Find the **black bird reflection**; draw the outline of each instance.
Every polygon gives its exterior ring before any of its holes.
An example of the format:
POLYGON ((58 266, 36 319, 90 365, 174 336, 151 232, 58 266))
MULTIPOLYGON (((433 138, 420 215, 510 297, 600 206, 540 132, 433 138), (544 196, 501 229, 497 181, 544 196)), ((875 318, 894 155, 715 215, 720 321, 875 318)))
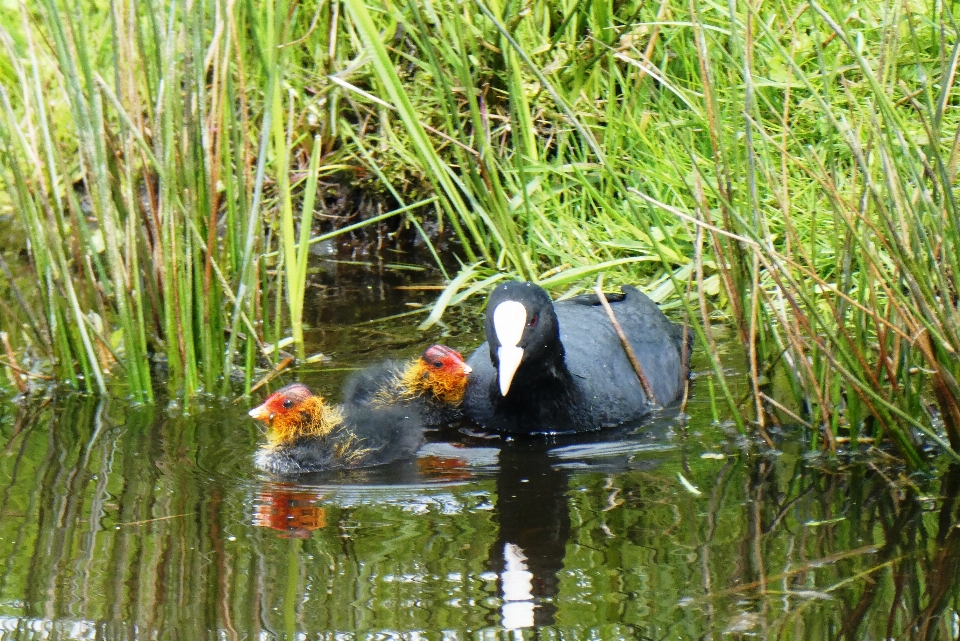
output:
MULTIPOLYGON (((567 497, 569 471, 555 464, 557 459, 549 455, 553 445, 534 439, 504 442, 499 450, 499 463, 496 479, 495 519, 498 526, 498 536, 489 551, 488 567, 497 575, 498 596, 502 602, 499 619, 489 623, 511 629, 553 624, 556 609, 555 600, 571 527, 567 497)), ((307 475, 310 481, 319 485, 265 482, 257 492, 252 524, 276 530, 282 538, 309 538, 313 531, 326 526, 323 481, 331 482, 329 477, 307 475)), ((416 469, 420 477, 456 481, 463 480, 467 466, 463 459, 432 456, 420 458, 416 469)), ((481 449, 490 460, 493 447, 459 449, 464 457, 475 457, 481 449)), ((381 474, 353 477, 352 481, 378 482, 387 478, 381 474)), ((411 483, 419 478, 408 466, 403 471, 404 481, 411 483)))
POLYGON ((496 513, 499 524, 498 536, 489 552, 490 568, 499 575, 498 586, 502 600, 500 624, 506 628, 519 628, 552 624, 557 608, 554 599, 558 592, 559 574, 562 570, 567 543, 570 535, 570 519, 567 498, 569 472, 553 464, 549 454, 550 444, 524 440, 504 443, 500 450, 496 513))
POLYGON ((670 416, 645 424, 642 430, 629 427, 590 434, 571 435, 545 440, 536 438, 508 440, 501 445, 496 485, 497 493, 496 514, 499 533, 489 552, 489 566, 498 576, 498 586, 502 602, 500 626, 510 629, 553 625, 558 608, 557 599, 564 562, 571 533, 569 484, 573 469, 613 474, 658 464, 656 460, 637 463, 633 456, 652 443, 667 447, 665 436, 673 422, 670 416))

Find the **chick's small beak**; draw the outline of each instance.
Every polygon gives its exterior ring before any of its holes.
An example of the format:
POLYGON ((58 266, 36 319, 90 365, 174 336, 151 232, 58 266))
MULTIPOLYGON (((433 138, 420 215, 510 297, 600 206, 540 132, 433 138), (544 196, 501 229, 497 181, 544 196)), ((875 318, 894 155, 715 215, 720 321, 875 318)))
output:
POLYGON ((465 376, 469 374, 474 370, 471 369, 473 368, 468 365, 464 363, 462 367, 462 372, 465 376))
POLYGON ((269 422, 271 415, 270 410, 266 407, 266 403, 259 406, 250 410, 248 414, 254 419, 265 422, 269 422))

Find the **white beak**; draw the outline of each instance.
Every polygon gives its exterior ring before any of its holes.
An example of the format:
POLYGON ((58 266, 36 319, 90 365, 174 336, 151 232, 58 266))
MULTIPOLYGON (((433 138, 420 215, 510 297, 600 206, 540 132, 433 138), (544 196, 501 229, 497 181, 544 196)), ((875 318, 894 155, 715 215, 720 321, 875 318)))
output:
POLYGON ((523 349, 515 346, 502 346, 498 348, 499 366, 498 374, 500 391, 503 396, 507 395, 514 376, 519 366, 523 356, 523 349))
POLYGON ((473 369, 468 365, 464 363, 463 367, 462 368, 462 373, 466 375, 472 373, 473 369))
POLYGON ((526 324, 526 309, 520 302, 508 300, 499 304, 494 311, 493 318, 494 329, 500 344, 498 351, 499 368, 498 373, 500 391, 503 396, 507 395, 513 379, 522 359, 523 349, 518 346, 526 324))

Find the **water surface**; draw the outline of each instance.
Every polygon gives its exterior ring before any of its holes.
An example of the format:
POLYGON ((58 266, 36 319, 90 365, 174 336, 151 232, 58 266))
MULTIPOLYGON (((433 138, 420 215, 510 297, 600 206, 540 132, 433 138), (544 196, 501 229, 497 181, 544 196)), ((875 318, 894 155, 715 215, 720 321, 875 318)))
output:
MULTIPOLYGON (((257 399, 210 408, 191 418, 72 395, 19 406, 0 402, 0 639, 485 639, 956 638, 960 536, 956 527, 958 471, 930 479, 907 478, 880 453, 862 453, 837 462, 807 453, 800 430, 775 430, 779 451, 765 452, 714 421, 707 384, 698 380, 684 417, 670 411, 635 427, 573 438, 509 440, 465 430, 434 432, 416 460, 382 468, 283 482, 255 472, 250 461, 262 434, 245 413, 257 399)), ((404 293, 384 279, 315 289, 310 350, 328 353, 330 362, 283 377, 278 384, 300 378, 335 400, 347 370, 386 357, 409 357, 437 339, 469 352, 479 341, 471 311, 450 314, 446 326, 426 335, 415 331, 418 316, 362 325, 365 320, 412 309, 407 303, 429 302, 436 292, 404 293)), ((729 383, 742 392, 745 381, 731 348, 729 383)))

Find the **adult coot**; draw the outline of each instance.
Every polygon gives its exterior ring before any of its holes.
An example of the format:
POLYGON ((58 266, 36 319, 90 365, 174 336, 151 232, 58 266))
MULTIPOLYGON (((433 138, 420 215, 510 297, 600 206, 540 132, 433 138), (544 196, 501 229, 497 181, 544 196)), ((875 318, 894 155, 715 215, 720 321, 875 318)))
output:
MULTIPOLYGON (((497 286, 488 299, 485 326, 487 341, 467 360, 472 371, 464 401, 465 416, 487 429, 513 433, 556 433, 595 430, 644 417, 652 408, 609 318, 596 295, 584 295, 554 304, 544 289, 530 282, 510 282, 497 286)), ((667 319, 655 303, 637 289, 625 285, 622 295, 608 297, 612 309, 643 369, 658 402, 665 405, 677 400, 682 392, 687 369, 684 341, 685 332, 667 319)))
POLYGON ((254 465, 271 474, 286 475, 379 465, 411 457, 423 443, 423 423, 418 413, 410 407, 351 408, 347 413, 336 406, 328 405, 303 384, 295 383, 272 393, 261 405, 248 412, 251 417, 266 424, 268 443, 257 452, 254 465))
POLYGON ((360 371, 349 378, 344 389, 344 406, 348 409, 355 407, 409 406, 418 412, 425 425, 432 426, 446 425, 460 417, 461 404, 471 370, 459 352, 443 345, 431 345, 418 358, 410 361, 387 361, 360 371))

